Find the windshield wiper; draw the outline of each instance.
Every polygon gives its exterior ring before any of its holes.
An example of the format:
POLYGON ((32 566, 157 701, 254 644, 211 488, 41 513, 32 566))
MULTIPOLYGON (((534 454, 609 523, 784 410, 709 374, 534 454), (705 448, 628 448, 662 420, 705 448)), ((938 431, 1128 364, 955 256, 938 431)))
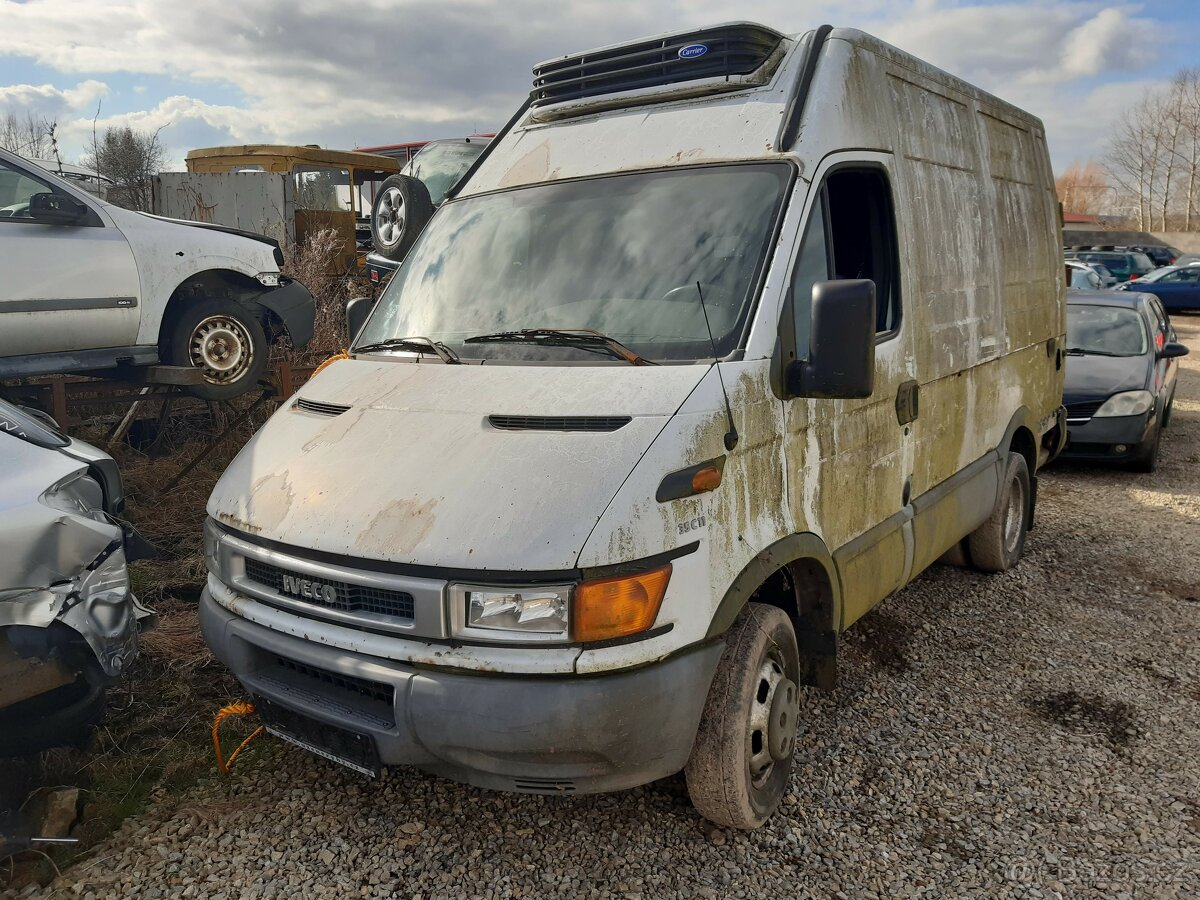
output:
POLYGON ((1092 355, 1112 357, 1122 356, 1122 354, 1106 351, 1087 348, 1069 348, 1064 352, 1068 355, 1092 355))
POLYGON ((466 338, 464 343, 524 343, 556 347, 574 347, 586 350, 602 350, 633 365, 659 365, 641 356, 615 339, 592 329, 576 329, 566 330, 538 328, 484 334, 466 338))
POLYGON ((400 350, 422 354, 436 354, 445 364, 461 364, 461 359, 441 341, 434 341, 426 337, 418 336, 401 338, 392 338, 382 341, 355 347, 353 352, 361 353, 384 350, 400 350))

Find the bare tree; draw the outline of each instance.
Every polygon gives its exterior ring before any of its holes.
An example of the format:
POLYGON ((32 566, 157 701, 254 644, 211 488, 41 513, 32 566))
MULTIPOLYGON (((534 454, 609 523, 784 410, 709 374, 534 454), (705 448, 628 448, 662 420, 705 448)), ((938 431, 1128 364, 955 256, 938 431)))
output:
POLYGON ((152 179, 161 169, 166 159, 166 151, 159 139, 161 129, 151 132, 125 127, 108 128, 101 139, 94 138, 92 150, 84 159, 83 164, 114 183, 107 192, 107 200, 127 208, 149 212, 152 207, 152 179))
POLYGON ((1106 171, 1101 164, 1093 160, 1082 163, 1072 163, 1055 181, 1056 190, 1065 212, 1091 216, 1099 215, 1106 206, 1106 200, 1112 191, 1106 171))
POLYGON ((1200 69, 1185 69, 1176 74, 1167 88, 1149 95, 1140 104, 1123 113, 1112 134, 1105 160, 1109 176, 1119 194, 1119 200, 1136 211, 1139 229, 1173 230, 1179 228, 1189 231, 1200 228, 1200 69))
POLYGON ((23 119, 13 112, 8 112, 0 121, 0 147, 28 158, 47 158, 53 155, 55 121, 29 111, 23 119))

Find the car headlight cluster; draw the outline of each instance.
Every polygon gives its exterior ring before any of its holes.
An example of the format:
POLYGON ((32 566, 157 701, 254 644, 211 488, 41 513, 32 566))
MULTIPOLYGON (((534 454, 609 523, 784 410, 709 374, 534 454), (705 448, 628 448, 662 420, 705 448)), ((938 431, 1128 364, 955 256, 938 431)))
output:
POLYGON ((1146 390, 1137 390, 1114 394, 1094 413, 1094 417, 1114 417, 1140 415, 1146 413, 1154 404, 1153 394, 1146 390))
POLYGON ((449 591, 451 628, 454 636, 485 641, 582 642, 609 640, 639 633, 650 628, 656 619, 671 573, 671 565, 651 570, 609 578, 585 580, 577 584, 510 586, 452 584, 449 591))

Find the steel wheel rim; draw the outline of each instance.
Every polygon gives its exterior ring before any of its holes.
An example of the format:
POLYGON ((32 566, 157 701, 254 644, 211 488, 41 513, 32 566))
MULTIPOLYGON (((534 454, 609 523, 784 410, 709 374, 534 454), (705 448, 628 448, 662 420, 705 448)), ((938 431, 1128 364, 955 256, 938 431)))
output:
POLYGON ((1009 486, 1004 519, 1004 541, 1006 550, 1010 553, 1015 552, 1021 534, 1024 511, 1024 489, 1020 478, 1014 477, 1009 486))
POLYGON ((193 331, 188 344, 190 362, 193 367, 201 369, 205 380, 211 384, 223 385, 238 381, 253 364, 254 354, 252 339, 245 325, 235 318, 223 314, 204 318, 193 331))
POLYGON ((375 212, 375 218, 376 228, 382 242, 389 246, 396 244, 402 235, 405 223, 404 199, 398 188, 392 187, 385 190, 378 200, 375 212))
POLYGON ((790 757, 794 744, 797 715, 797 687, 787 676, 779 648, 772 648, 760 667, 752 696, 747 731, 747 764, 750 783, 755 788, 761 788, 769 779, 779 759, 790 757), (772 753, 773 742, 779 757, 772 753))

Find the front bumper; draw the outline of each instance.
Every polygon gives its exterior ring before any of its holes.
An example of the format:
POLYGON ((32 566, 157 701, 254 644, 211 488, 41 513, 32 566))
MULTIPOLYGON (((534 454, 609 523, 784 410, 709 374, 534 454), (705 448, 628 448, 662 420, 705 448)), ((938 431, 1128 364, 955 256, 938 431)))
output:
POLYGON ((684 767, 690 754, 709 686, 724 645, 717 640, 645 667, 593 676, 535 676, 464 672, 413 666, 335 648, 274 631, 239 617, 219 605, 205 589, 200 602, 200 624, 208 645, 253 695, 320 722, 372 737, 382 765, 409 765, 481 787, 525 792, 582 793, 626 789, 670 775, 684 767))
POLYGON ((400 263, 395 261, 376 252, 369 252, 366 258, 365 271, 372 284, 383 284, 399 267, 400 263))
POLYGON ((312 295, 304 285, 296 281, 287 281, 278 287, 264 293, 256 298, 257 302, 279 317, 294 347, 298 349, 307 345, 314 335, 315 325, 315 305, 312 295))
POLYGON ((1152 411, 1141 415, 1114 417, 1094 417, 1082 424, 1072 424, 1068 426, 1068 440, 1060 458, 1070 459, 1120 462, 1137 458, 1153 438, 1156 414, 1152 411))

